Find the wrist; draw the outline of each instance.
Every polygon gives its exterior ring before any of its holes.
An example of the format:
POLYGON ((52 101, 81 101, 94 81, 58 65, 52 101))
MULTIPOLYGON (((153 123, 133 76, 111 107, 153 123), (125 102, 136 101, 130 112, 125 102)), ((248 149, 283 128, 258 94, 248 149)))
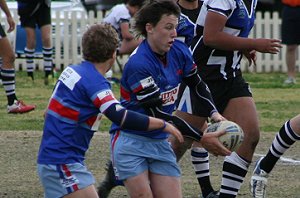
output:
POLYGON ((158 130, 160 130, 164 131, 167 125, 166 121, 163 121, 163 126, 158 130))
POLYGON ((219 112, 215 109, 211 111, 210 114, 210 118, 212 118, 215 113, 217 113, 219 112))

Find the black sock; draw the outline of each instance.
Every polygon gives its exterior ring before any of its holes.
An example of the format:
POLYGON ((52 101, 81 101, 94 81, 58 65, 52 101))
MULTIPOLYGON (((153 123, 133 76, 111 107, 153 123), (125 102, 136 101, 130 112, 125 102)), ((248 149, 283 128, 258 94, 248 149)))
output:
POLYGON ((34 80, 34 77, 33 72, 27 72, 28 77, 31 77, 32 80, 34 80))

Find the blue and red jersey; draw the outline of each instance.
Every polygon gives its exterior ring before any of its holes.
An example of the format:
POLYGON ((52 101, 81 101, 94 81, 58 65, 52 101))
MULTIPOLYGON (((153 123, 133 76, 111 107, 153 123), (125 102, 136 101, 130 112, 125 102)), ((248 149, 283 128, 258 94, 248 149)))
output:
POLYGON ((91 139, 94 133, 98 129, 103 112, 111 105, 115 103, 120 103, 114 97, 111 88, 110 83, 98 72, 93 64, 87 61, 83 61, 81 64, 69 66, 64 70, 59 78, 49 102, 45 116, 45 121, 42 139, 38 156, 38 163, 43 164, 62 164, 78 162, 83 162, 85 153, 88 148, 91 139))
MULTIPOLYGON (((155 83, 159 87, 162 100, 163 101, 162 110, 167 113, 172 114, 175 109, 178 96, 179 86, 185 76, 187 76, 196 66, 193 61, 191 53, 186 44, 180 41, 176 40, 166 54, 166 63, 163 63, 151 49, 146 39, 145 39, 133 53, 129 58, 124 68, 121 81, 121 104, 128 109, 145 114, 146 113, 142 106, 139 105, 139 100, 137 94, 139 92, 155 83)), ((160 131, 144 132, 146 131, 135 131, 123 130, 123 131, 148 137, 156 139, 163 139, 167 137, 167 133, 160 131)), ((113 123, 111 130, 112 133, 121 128, 113 123)))

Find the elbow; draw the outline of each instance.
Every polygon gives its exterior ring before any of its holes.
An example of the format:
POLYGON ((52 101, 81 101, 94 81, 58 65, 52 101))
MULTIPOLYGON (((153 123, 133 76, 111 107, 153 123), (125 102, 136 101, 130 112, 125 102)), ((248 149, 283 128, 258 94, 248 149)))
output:
POLYGON ((132 40, 134 38, 131 34, 127 33, 129 34, 122 34, 122 38, 125 40, 132 40))
POLYGON ((206 46, 210 46, 211 47, 215 46, 216 41, 214 37, 212 36, 204 35, 203 38, 203 42, 206 46))

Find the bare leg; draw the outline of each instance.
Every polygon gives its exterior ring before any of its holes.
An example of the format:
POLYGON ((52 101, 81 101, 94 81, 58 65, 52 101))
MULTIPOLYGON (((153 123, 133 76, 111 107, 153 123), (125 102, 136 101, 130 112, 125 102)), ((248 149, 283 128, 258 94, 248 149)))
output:
POLYGON ((84 197, 93 198, 99 198, 95 188, 94 185, 91 185, 87 187, 74 192, 69 194, 63 197, 66 198, 80 198, 84 197))
POLYGON ((286 57, 287 71, 288 79, 284 82, 287 84, 291 84, 295 83, 296 71, 296 54, 298 46, 299 45, 287 45, 286 57))
POLYGON ((153 197, 158 198, 164 198, 168 197, 173 198, 180 198, 182 197, 182 193, 181 186, 180 178, 167 176, 164 176, 156 174, 150 173, 150 183, 153 194, 153 197))
POLYGON ((236 197, 239 190, 246 175, 253 156, 254 151, 257 144, 259 140, 259 124, 256 109, 253 98, 249 97, 241 97, 237 98, 234 98, 230 100, 223 114, 224 117, 240 125, 243 130, 245 135, 244 140, 237 152, 232 152, 231 156, 226 156, 224 161, 223 168, 223 173, 221 186, 220 193, 220 197, 236 197))
POLYGON ((130 178, 124 181, 125 186, 130 197, 133 198, 151 198, 153 197, 149 182, 149 175, 148 171, 144 171, 144 172, 136 176, 130 178))

